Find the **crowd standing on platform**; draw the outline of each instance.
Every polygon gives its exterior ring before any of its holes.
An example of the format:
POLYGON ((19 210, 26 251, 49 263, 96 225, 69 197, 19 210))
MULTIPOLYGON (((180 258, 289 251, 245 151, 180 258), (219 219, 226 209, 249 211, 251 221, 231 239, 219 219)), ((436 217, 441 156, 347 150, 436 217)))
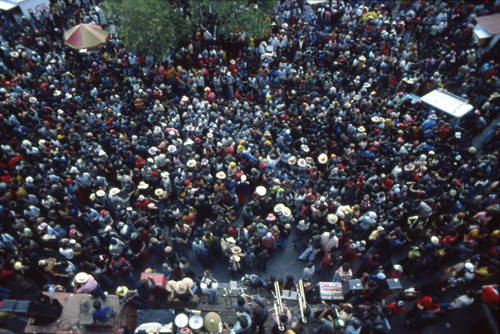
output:
MULTIPOLYGON (((192 251, 204 266, 225 259, 234 278, 244 277, 255 291, 267 287, 269 279, 252 274, 255 269, 266 270, 268 260, 290 243, 298 250, 304 280, 344 281, 362 277, 363 294, 343 307, 334 322, 321 313, 321 326, 302 332, 332 333, 332 328, 350 333, 383 332, 374 304, 382 301, 384 278, 410 277, 417 282, 417 288, 404 293, 417 299, 415 310, 407 311, 402 299, 385 305, 390 315, 406 312, 411 325, 429 325, 443 314, 471 304, 477 294, 468 289, 484 282, 484 303, 498 303, 498 287, 485 284, 498 279, 499 208, 498 185, 498 129, 481 148, 472 146, 472 139, 497 116, 499 108, 498 50, 478 45, 473 39, 474 17, 495 13, 499 7, 491 2, 403 1, 397 13, 383 1, 332 1, 311 7, 303 1, 279 1, 270 35, 261 41, 242 36, 232 49, 223 49, 208 31, 196 30, 186 45, 160 60, 128 50, 115 35, 95 52, 80 53, 63 45, 62 32, 78 22, 109 24, 94 8, 100 1, 51 1, 50 12, 17 22, 7 13, 1 13, 0 94, 0 252, 2 256, 0 282, 3 286, 15 280, 44 289, 87 292, 105 297, 103 290, 113 292, 118 278, 128 290, 140 290, 135 306, 154 307, 154 300, 147 282, 137 282, 136 268, 143 261, 154 261, 172 284, 166 286, 173 298, 190 300, 198 288, 215 302, 217 281, 208 273, 197 279, 185 256, 192 251), (475 109, 460 122, 415 98, 440 87, 468 99, 475 109), (455 291, 456 300, 437 300, 445 289, 455 291), (429 284, 418 284, 427 275, 435 277, 429 284), (354 273, 354 263, 362 264, 354 273)), ((237 333, 257 328, 264 314, 237 306, 240 318, 232 330, 237 333)), ((94 304, 96 316, 108 311, 94 304)))

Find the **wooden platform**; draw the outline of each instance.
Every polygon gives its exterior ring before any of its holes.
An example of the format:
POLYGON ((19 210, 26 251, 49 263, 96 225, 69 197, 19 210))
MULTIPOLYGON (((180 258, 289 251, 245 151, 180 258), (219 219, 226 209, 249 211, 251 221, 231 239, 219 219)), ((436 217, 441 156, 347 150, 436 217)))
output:
MULTIPOLYGON (((171 301, 166 298, 168 294, 162 294, 156 295, 156 309, 165 309, 172 310, 175 314, 184 313, 189 316, 190 314, 186 313, 186 309, 201 311, 202 318, 209 312, 217 312, 221 317, 222 321, 228 323, 231 327, 237 322, 237 316, 235 310, 231 308, 231 304, 237 302, 237 300, 243 293, 239 287, 231 289, 229 284, 220 283, 218 291, 218 299, 216 304, 208 304, 208 298, 199 292, 199 298, 198 302, 185 302, 171 301)), ((139 324, 136 324, 136 309, 131 306, 125 306, 120 313, 119 322, 121 326, 126 326, 134 330, 139 324)), ((274 324, 272 315, 274 312, 273 305, 274 297, 270 292, 263 290, 259 294, 262 302, 269 311, 269 315, 266 324, 266 332, 270 332, 274 324)), ((298 302, 294 293, 290 294, 282 293, 282 296, 285 295, 282 299, 285 306, 289 308, 293 315, 298 309, 298 302)), ((254 295, 250 290, 244 290, 245 294, 250 295, 254 295)), ((203 329, 196 333, 205 333, 203 329)), ((249 303, 252 303, 249 298, 249 303)))
POLYGON ((87 294, 59 293, 44 293, 47 295, 58 300, 64 308, 59 319, 49 324, 41 326, 34 325, 34 320, 30 319, 25 329, 25 333, 45 333, 49 334, 84 333, 105 333, 114 334, 119 327, 118 321, 119 317, 120 305, 118 296, 109 295, 105 303, 99 298, 95 298, 87 294), (102 306, 111 306, 117 313, 111 323, 103 325, 99 324, 94 324, 92 316, 93 308, 93 303, 97 300, 101 301, 102 306))

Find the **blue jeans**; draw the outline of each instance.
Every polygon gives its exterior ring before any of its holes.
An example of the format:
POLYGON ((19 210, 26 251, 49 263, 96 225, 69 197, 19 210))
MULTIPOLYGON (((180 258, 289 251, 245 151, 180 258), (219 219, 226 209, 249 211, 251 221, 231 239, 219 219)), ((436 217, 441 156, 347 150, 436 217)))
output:
POLYGON ((307 257, 309 261, 314 261, 314 260, 316 256, 319 251, 316 249, 311 245, 305 250, 304 251, 299 257, 300 260, 306 260, 307 257))
POLYGON ((218 294, 216 291, 215 293, 209 294, 207 294, 208 300, 209 302, 207 303, 211 304, 215 304, 217 300, 218 294))
POLYGON ((99 283, 98 283, 96 288, 91 292, 89 293, 94 297, 102 297, 100 298, 104 301, 106 301, 106 295, 105 295, 103 290, 99 283))

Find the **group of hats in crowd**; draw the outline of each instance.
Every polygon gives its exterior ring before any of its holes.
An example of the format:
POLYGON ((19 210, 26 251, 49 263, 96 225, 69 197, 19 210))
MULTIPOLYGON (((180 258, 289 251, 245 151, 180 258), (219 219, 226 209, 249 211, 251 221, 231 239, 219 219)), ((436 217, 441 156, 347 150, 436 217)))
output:
MULTIPOLYGON (((172 218, 175 223, 210 198, 211 208, 198 216, 194 225, 203 225, 207 219, 221 221, 249 199, 236 196, 253 194, 253 220, 245 223, 265 223, 273 236, 273 210, 289 229, 301 219, 310 218, 319 228, 343 222, 342 234, 353 236, 355 222, 366 216, 369 231, 416 233, 408 228, 406 218, 416 215, 424 227, 415 240, 422 240, 427 230, 442 243, 445 237, 458 233, 462 237, 477 229, 473 251, 481 253, 498 231, 498 204, 497 192, 498 151, 478 156, 467 124, 448 124, 453 120, 420 102, 412 103, 411 93, 421 94, 449 84, 468 96, 474 82, 481 85, 479 113, 495 110, 496 104, 490 97, 498 87, 498 65, 490 62, 496 56, 493 50, 472 51, 473 43, 470 17, 482 12, 462 3, 444 11, 416 2, 395 16, 384 5, 359 6, 335 1, 332 8, 320 7, 311 18, 302 13, 300 2, 281 2, 268 43, 274 46, 277 56, 270 56, 254 41, 242 39, 244 46, 233 56, 198 35, 165 62, 132 53, 114 37, 97 53, 79 53, 64 46, 53 30, 75 14, 57 7, 51 16, 40 17, 35 30, 29 24, 12 30, 5 22, 2 60, 7 70, 2 74, 1 101, 1 200, 2 231, 20 241, 34 234, 42 244, 58 248, 42 237, 51 233, 109 253, 107 244, 97 246, 91 237, 99 231, 101 240, 115 245, 138 237, 148 244, 153 240, 143 231, 164 223, 175 207, 184 214, 172 218), (429 37, 424 30, 447 21, 442 31, 429 37), (488 208, 488 213, 476 224, 472 217, 488 208), (457 74, 464 82, 459 86, 454 79, 457 74), (467 67, 463 75, 455 67, 467 67), (415 28, 423 24, 424 34, 415 28), (464 224, 450 224, 455 218, 464 224)), ((244 250, 246 241, 242 235, 237 241, 244 250)), ((181 291, 184 285, 178 282, 170 288, 181 291)), ((228 231, 212 229, 221 237, 228 231)), ((81 8, 92 18, 90 8, 81 8)), ((459 240, 451 247, 460 247, 459 240)))

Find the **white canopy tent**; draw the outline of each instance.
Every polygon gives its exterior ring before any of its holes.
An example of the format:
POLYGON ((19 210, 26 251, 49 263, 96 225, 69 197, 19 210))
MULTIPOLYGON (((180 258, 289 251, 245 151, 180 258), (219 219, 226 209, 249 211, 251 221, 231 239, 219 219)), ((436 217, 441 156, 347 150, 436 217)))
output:
POLYGON ((30 18, 30 14, 35 15, 42 12, 48 12, 50 7, 50 0, 0 0, 0 10, 7 11, 11 10, 18 7, 26 18, 30 18))
POLYGON ((468 103, 468 100, 455 95, 443 89, 437 89, 423 96, 421 99, 423 102, 428 104, 435 108, 444 112, 455 118, 459 119, 469 113, 474 107, 468 103))

